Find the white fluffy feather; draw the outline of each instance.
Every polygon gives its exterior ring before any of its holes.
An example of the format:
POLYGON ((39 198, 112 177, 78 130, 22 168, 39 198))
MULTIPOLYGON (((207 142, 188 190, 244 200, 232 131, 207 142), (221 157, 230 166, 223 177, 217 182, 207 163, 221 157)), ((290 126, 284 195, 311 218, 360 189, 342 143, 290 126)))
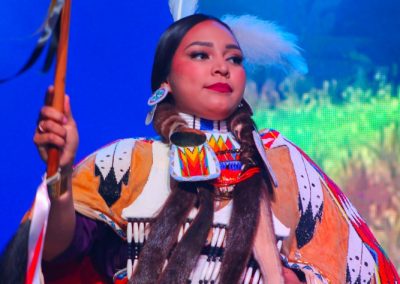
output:
POLYGON ((169 0, 169 3, 170 11, 174 20, 175 21, 176 21, 182 18, 193 14, 196 12, 198 5, 198 1, 196 0, 169 0))
POLYGON ((253 65, 274 65, 280 67, 289 72, 294 70, 301 73, 308 73, 308 68, 306 62, 300 53, 300 49, 296 44, 296 37, 292 34, 286 32, 273 23, 262 20, 254 16, 248 15, 239 16, 225 15, 222 20, 230 26, 238 41, 243 51, 246 60, 246 64, 253 65))

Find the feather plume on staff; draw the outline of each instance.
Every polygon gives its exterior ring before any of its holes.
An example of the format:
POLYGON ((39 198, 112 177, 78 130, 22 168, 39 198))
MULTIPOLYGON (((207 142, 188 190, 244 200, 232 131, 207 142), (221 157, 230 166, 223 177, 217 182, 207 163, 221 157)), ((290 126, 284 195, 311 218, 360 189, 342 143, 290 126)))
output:
POLYGON ((65 3, 65 0, 52 0, 49 6, 47 15, 43 25, 39 31, 40 36, 31 54, 25 64, 15 74, 10 76, 6 78, 0 78, 0 84, 5 83, 15 78, 24 73, 32 67, 38 60, 45 48, 48 43, 50 45, 46 56, 44 65, 41 71, 45 72, 49 71, 55 56, 58 47, 60 27, 60 23, 61 13, 65 3))

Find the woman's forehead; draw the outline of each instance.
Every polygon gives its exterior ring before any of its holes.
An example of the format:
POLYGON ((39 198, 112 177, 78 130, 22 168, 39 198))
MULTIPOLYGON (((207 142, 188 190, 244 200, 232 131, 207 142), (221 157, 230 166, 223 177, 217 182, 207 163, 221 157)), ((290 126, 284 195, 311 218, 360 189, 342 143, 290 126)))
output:
POLYGON ((180 45, 184 48, 192 43, 197 41, 204 42, 216 42, 214 41, 222 42, 225 44, 237 44, 237 41, 231 32, 224 26, 220 23, 216 21, 212 20, 206 20, 196 25, 188 31, 181 41, 180 45))

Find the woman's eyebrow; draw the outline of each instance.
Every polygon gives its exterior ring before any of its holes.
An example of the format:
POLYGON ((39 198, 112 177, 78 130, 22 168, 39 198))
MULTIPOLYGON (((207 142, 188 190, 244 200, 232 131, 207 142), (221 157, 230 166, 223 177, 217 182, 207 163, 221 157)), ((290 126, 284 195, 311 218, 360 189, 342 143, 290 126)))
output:
POLYGON ((195 41, 189 44, 189 45, 185 47, 185 50, 194 45, 197 45, 209 47, 213 47, 213 43, 209 42, 197 41, 195 41))
MULTIPOLYGON (((196 45, 208 47, 212 47, 215 45, 211 42, 197 41, 195 41, 186 46, 185 50, 192 46, 196 45)), ((228 44, 224 47, 227 49, 234 49, 241 50, 239 46, 236 44, 228 44)))
POLYGON ((229 44, 224 47, 227 49, 236 49, 241 51, 240 47, 238 45, 234 44, 229 44))

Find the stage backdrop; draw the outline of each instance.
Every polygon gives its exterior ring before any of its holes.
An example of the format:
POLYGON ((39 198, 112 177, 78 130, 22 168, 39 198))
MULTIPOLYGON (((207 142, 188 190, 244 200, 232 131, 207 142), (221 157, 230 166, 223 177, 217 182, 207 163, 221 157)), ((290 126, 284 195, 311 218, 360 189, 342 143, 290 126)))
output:
MULTIPOLYGON (((249 1, 227 1, 200 0, 200 11, 218 16, 228 13, 239 15, 245 13, 256 14, 263 19, 275 21, 288 31, 298 35, 299 43, 309 64, 310 74, 286 77, 281 70, 262 68, 249 73, 246 96, 254 109, 254 117, 259 128, 275 128, 306 151, 343 189, 370 225, 390 256, 399 268, 400 262, 400 94, 399 84, 400 38, 397 30, 399 26, 400 5, 397 0, 317 0, 311 1, 291 0, 286 1, 270 0, 249 1)), ((80 131, 80 142, 77 161, 110 141, 125 137, 154 136, 153 129, 143 126, 147 110, 146 102, 150 92, 150 75, 153 55, 157 41, 162 32, 172 21, 169 14, 167 1, 122 0, 114 2, 73 1, 67 81, 67 91, 70 95, 74 115, 80 131)), ((1 148, 0 211, 0 250, 8 241, 26 210, 31 204, 45 167, 37 155, 32 139, 39 110, 42 105, 45 91, 52 81, 53 73, 43 74, 39 63, 23 75, 10 82, 0 85, 0 144, 1 148)), ((50 0, 23 1, 3 0, 0 12, 0 79, 12 75, 25 63, 38 37, 36 33, 46 14, 50 0)))

